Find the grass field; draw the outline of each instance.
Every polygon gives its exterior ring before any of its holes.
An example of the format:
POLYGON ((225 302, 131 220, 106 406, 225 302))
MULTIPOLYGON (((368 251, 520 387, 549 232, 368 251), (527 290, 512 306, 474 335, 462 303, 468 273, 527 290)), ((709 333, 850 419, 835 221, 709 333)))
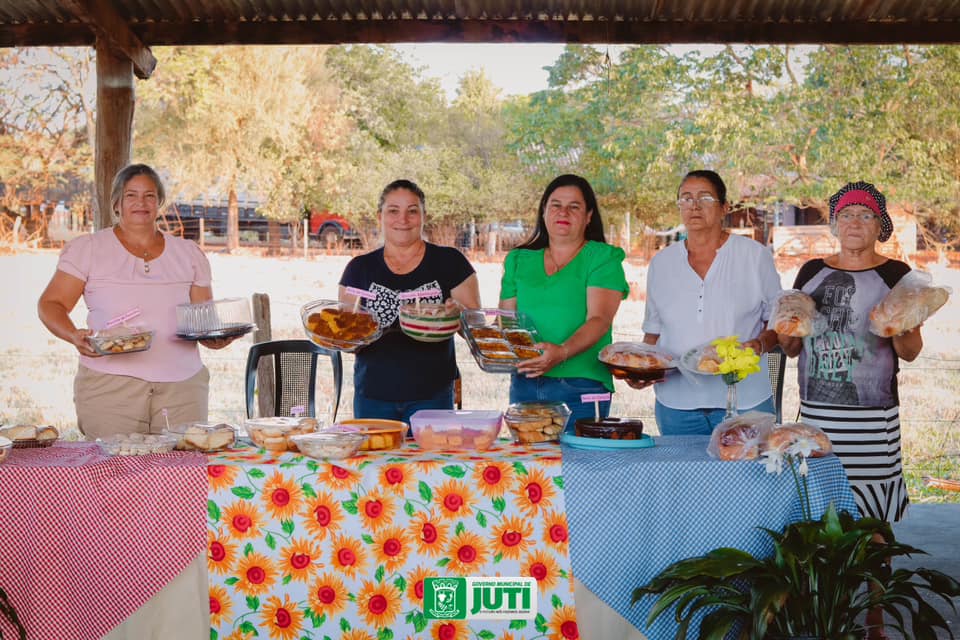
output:
MULTIPOLYGON (((0 255, 0 294, 6 302, 0 312, 0 419, 3 423, 32 422, 48 423, 76 432, 71 387, 77 364, 76 350, 48 333, 36 317, 36 299, 56 268, 57 251, 37 250, 0 255)), ((924 326, 925 348, 920 358, 906 365, 900 375, 904 456, 912 499, 919 501, 960 501, 960 495, 923 487, 923 476, 960 478, 960 303, 952 300, 924 326)), ((215 297, 249 296, 254 293, 268 293, 271 299, 273 339, 303 337, 298 308, 311 299, 336 297, 338 278, 350 256, 333 255, 310 258, 279 258, 211 253, 215 297)), ((221 351, 200 350, 211 373, 211 420, 239 421, 244 415, 243 376, 249 337, 221 351)), ((504 409, 508 401, 508 376, 483 373, 476 365, 462 340, 457 338, 457 355, 463 378, 463 407, 475 409, 504 409)), ((640 340, 646 267, 631 260, 626 267, 633 294, 622 305, 615 321, 615 340, 640 340)), ((653 427, 653 392, 634 391, 619 382, 611 410, 613 415, 641 417, 653 427)), ((483 305, 496 307, 502 263, 476 261, 483 305)), ((791 361, 783 399, 785 420, 797 415, 796 363, 791 361)), ((935 263, 923 267, 933 273, 935 281, 960 292, 960 271, 935 263)), ((352 355, 345 355, 346 378, 339 417, 349 417, 352 405, 352 355)), ((791 285, 799 263, 780 265, 784 286, 791 285)), ((86 312, 82 300, 72 317, 82 327, 86 312)))

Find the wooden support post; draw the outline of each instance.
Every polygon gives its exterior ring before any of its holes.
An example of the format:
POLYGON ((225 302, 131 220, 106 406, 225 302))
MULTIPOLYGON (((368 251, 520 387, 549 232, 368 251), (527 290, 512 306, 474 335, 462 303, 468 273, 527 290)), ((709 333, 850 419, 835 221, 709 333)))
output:
MULTIPOLYGON (((274 364, 271 358, 263 358, 258 362, 257 382, 259 415, 265 417, 274 415, 274 364)), ((270 301, 268 294, 255 293, 252 297, 253 315, 256 326, 253 336, 254 343, 265 342, 272 340, 270 301)))
POLYGON ((110 194, 112 182, 117 172, 130 163, 135 98, 133 68, 132 62, 127 58, 116 55, 102 38, 96 38, 97 100, 95 166, 95 179, 98 203, 96 229, 111 227, 114 220, 110 202, 110 194))

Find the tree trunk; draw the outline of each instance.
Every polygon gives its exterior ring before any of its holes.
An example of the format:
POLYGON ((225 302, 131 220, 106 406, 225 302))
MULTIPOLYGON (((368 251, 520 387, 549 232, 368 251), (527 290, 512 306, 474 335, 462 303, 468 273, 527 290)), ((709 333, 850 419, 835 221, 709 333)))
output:
POLYGON ((113 180, 118 171, 130 163, 135 92, 132 62, 128 59, 114 55, 105 42, 98 37, 96 47, 97 89, 96 143, 95 152, 95 180, 97 193, 96 212, 96 229, 111 227, 113 223, 113 212, 110 205, 110 193, 113 180))
POLYGON ((239 214, 238 199, 234 182, 231 181, 228 198, 227 233, 227 250, 231 252, 239 248, 239 214))

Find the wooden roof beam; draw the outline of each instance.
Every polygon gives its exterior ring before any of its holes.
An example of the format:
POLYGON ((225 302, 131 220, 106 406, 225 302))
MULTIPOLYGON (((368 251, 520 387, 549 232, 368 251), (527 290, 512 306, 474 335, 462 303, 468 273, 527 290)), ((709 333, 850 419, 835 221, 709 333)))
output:
POLYGON ((93 31, 96 36, 104 42, 117 54, 125 56, 132 62, 135 75, 141 79, 150 78, 158 62, 151 51, 131 29, 127 22, 116 10, 113 4, 107 0, 63 0, 61 4, 93 31))

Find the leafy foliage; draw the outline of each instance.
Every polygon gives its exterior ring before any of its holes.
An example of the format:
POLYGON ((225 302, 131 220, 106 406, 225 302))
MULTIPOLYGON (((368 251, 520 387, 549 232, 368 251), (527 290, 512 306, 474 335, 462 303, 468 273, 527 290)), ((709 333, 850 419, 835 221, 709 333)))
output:
POLYGON ((696 638, 721 639, 736 628, 742 629, 740 637, 761 640, 769 635, 810 636, 840 640, 858 638, 863 631, 855 619, 869 609, 880 608, 895 621, 890 626, 908 637, 937 638, 937 628, 951 634, 944 618, 929 603, 930 596, 940 597, 953 606, 951 598, 960 596, 960 582, 940 572, 928 569, 891 569, 888 558, 924 553, 911 546, 896 542, 888 522, 869 518, 857 519, 845 512, 838 514, 832 505, 819 521, 801 521, 787 527, 782 533, 765 530, 774 543, 774 554, 763 560, 737 549, 724 548, 674 563, 632 594, 634 603, 645 596, 658 596, 648 618, 649 622, 672 610, 679 623, 676 639, 686 638, 696 614, 704 614, 696 638))

